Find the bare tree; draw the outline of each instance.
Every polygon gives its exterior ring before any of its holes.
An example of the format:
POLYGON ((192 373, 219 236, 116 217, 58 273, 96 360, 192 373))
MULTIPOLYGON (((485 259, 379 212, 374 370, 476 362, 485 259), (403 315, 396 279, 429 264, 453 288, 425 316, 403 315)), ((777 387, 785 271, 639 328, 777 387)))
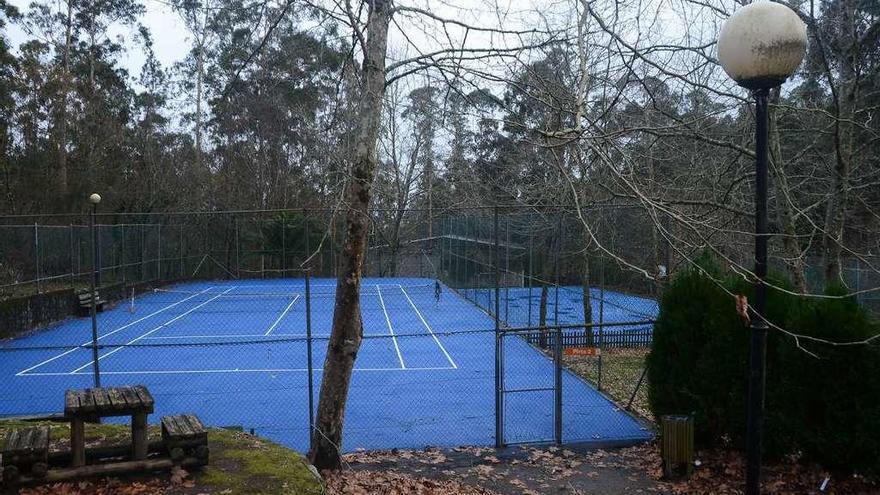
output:
POLYGON ((357 133, 350 179, 345 200, 347 204, 345 238, 342 247, 341 266, 338 279, 332 328, 325 361, 317 415, 309 455, 311 462, 319 469, 339 468, 343 421, 352 371, 363 336, 363 325, 360 310, 360 288, 362 269, 370 218, 368 211, 371 199, 371 190, 377 166, 377 146, 385 87, 385 65, 389 23, 392 15, 391 2, 387 0, 373 0, 370 4, 363 43, 362 90, 357 112, 357 133))
MULTIPOLYGON (((351 376, 363 333, 359 298, 361 278, 370 218, 368 214, 377 167, 378 140, 386 85, 411 75, 432 71, 438 74, 458 74, 467 63, 481 63, 494 58, 516 57, 531 46, 521 42, 523 37, 536 31, 528 29, 519 31, 470 25, 457 19, 443 17, 427 9, 393 4, 388 0, 370 0, 363 4, 367 9, 365 22, 361 23, 359 10, 355 10, 350 3, 336 4, 338 18, 345 19, 352 33, 353 44, 362 48, 363 60, 360 76, 361 89, 358 97, 356 136, 353 145, 353 157, 345 199, 346 223, 336 294, 333 322, 324 369, 317 416, 309 457, 319 470, 339 467, 344 413, 351 376), (425 50, 412 40, 410 29, 400 28, 400 34, 415 53, 386 65, 389 26, 394 16, 414 17, 437 26, 448 44, 437 49, 425 50), (487 37, 488 47, 473 47, 464 42, 470 33, 480 33, 487 37), (491 36, 513 36, 517 42, 512 46, 495 47, 491 36), (454 39, 450 33, 456 28, 465 32, 460 41, 454 39)), ((535 46, 543 46, 549 42, 542 38, 535 46)))

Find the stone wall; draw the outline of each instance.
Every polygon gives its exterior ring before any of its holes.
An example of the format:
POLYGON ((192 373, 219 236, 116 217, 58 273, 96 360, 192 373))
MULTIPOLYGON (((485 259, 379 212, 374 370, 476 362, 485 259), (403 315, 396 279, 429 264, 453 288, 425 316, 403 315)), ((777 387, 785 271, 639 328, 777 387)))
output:
POLYGON ((72 289, 62 289, 54 291, 0 301, 0 339, 11 338, 64 319, 76 314, 77 308, 76 298, 72 289))
MULTIPOLYGON (((83 316, 88 313, 79 307, 75 291, 69 288, 25 296, 0 300, 0 340, 16 337, 47 326, 70 317, 83 316)), ((160 282, 153 281, 129 285, 120 283, 101 287, 99 291, 101 298, 111 304, 129 298, 133 288, 135 295, 150 291, 153 287, 174 282, 170 281, 160 282)))

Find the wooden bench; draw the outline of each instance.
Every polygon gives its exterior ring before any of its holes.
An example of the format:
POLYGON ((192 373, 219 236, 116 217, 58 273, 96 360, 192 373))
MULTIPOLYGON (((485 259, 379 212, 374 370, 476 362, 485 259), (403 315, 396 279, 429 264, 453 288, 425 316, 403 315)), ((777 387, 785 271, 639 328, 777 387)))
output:
POLYGON ((89 311, 92 305, 93 299, 95 302, 96 311, 99 312, 103 311, 104 307, 107 303, 107 301, 101 298, 97 290, 93 292, 89 291, 82 291, 77 293, 78 304, 81 309, 85 311, 89 311))
POLYGON ((29 471, 32 477, 38 479, 45 477, 48 469, 49 435, 50 430, 48 426, 40 426, 12 430, 7 433, 6 439, 0 455, 2 459, 2 477, 4 482, 13 483, 17 481, 22 473, 29 471))
POLYGON ((147 416, 154 410, 154 400, 146 388, 139 385, 135 386, 104 388, 94 388, 82 390, 68 390, 65 394, 65 417, 71 421, 71 437, 72 465, 76 467, 85 465, 85 446, 84 423, 104 417, 131 415, 132 454, 133 460, 143 460, 147 458, 148 451, 147 426, 147 416))
POLYGON ((207 464, 209 452, 207 442, 207 432, 204 426, 197 416, 189 414, 166 416, 161 418, 161 425, 163 442, 173 462, 179 462, 188 455, 194 457, 203 464, 207 464))

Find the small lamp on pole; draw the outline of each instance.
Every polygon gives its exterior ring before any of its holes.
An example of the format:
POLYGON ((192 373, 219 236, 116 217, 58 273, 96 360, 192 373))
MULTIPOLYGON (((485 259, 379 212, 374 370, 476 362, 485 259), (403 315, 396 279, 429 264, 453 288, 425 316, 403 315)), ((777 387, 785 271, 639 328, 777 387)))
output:
POLYGON ((768 98, 771 89, 780 85, 796 71, 804 56, 807 40, 806 26, 795 12, 782 4, 760 0, 738 10, 725 23, 718 38, 718 59, 726 73, 741 86, 751 91, 755 99, 756 135, 755 154, 756 158, 755 261, 755 293, 752 307, 747 408, 747 458, 746 491, 748 495, 760 494, 760 481, 764 392, 766 361, 766 342, 768 326, 764 318, 766 311, 767 250, 769 233, 767 204, 768 188, 768 98))

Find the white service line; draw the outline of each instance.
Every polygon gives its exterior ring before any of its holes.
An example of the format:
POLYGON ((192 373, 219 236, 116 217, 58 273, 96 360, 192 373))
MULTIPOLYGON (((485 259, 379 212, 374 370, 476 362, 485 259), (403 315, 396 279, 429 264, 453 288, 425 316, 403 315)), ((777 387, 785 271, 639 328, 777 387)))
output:
MULTIPOLYGON (((235 285, 215 296, 168 321, 132 340, 123 345, 104 354, 98 357, 98 361, 115 353, 121 350, 127 346, 136 342, 182 318, 203 306, 226 294, 235 288, 235 285)), ((93 364, 95 360, 92 360, 84 365, 68 373, 69 374, 75 374, 93 364)))
MULTIPOLYGON (((293 372, 307 372, 309 368, 276 368, 254 369, 233 369, 228 369, 181 370, 152 370, 130 371, 102 371, 100 375, 153 375, 196 374, 235 373, 270 373, 293 372)), ((447 367, 431 367, 409 368, 404 369, 399 367, 389 368, 357 368, 353 370, 357 372, 394 371, 404 371, 409 372, 454 370, 457 368, 447 367)), ((27 377, 42 376, 69 376, 74 375, 91 376, 92 372, 79 372, 75 373, 63 372, 38 372, 22 375, 27 377)), ((312 372, 322 372, 323 368, 313 368, 312 372)))
POLYGON ((402 355, 396 339, 390 319, 387 312, 379 285, 376 285, 378 295, 387 324, 393 342, 401 365, 401 369, 406 369, 402 355))
MULTIPOLYGON (((147 337, 142 340, 163 340, 186 339, 211 339, 234 338, 248 338, 257 339, 266 338, 267 336, 263 334, 219 334, 215 335, 179 335, 169 336, 147 337)), ((308 339, 308 334, 273 334, 268 340, 275 340, 279 341, 308 339)), ((311 334, 312 339, 326 339, 330 337, 330 334, 311 334)))
MULTIPOLYGON (((97 340, 101 340, 105 337, 112 335, 131 326, 176 306, 188 300, 203 294, 215 287, 211 286, 203 291, 185 298, 169 305, 143 317, 136 320, 114 330, 98 337, 97 340)), ((17 373, 16 376, 20 376, 30 371, 71 353, 93 343, 91 339, 76 347, 74 347, 60 354, 28 368, 17 373)))
POLYGON ((264 335, 266 336, 270 335, 273 330, 277 327, 280 322, 299 298, 300 296, 298 293, 281 314, 273 323, 265 333, 264 335))
POLYGON ((402 285, 397 285, 401 290, 421 321, 428 330, 437 344, 452 366, 452 367, 457 369, 458 367, 440 341, 413 302, 405 289, 402 285))

